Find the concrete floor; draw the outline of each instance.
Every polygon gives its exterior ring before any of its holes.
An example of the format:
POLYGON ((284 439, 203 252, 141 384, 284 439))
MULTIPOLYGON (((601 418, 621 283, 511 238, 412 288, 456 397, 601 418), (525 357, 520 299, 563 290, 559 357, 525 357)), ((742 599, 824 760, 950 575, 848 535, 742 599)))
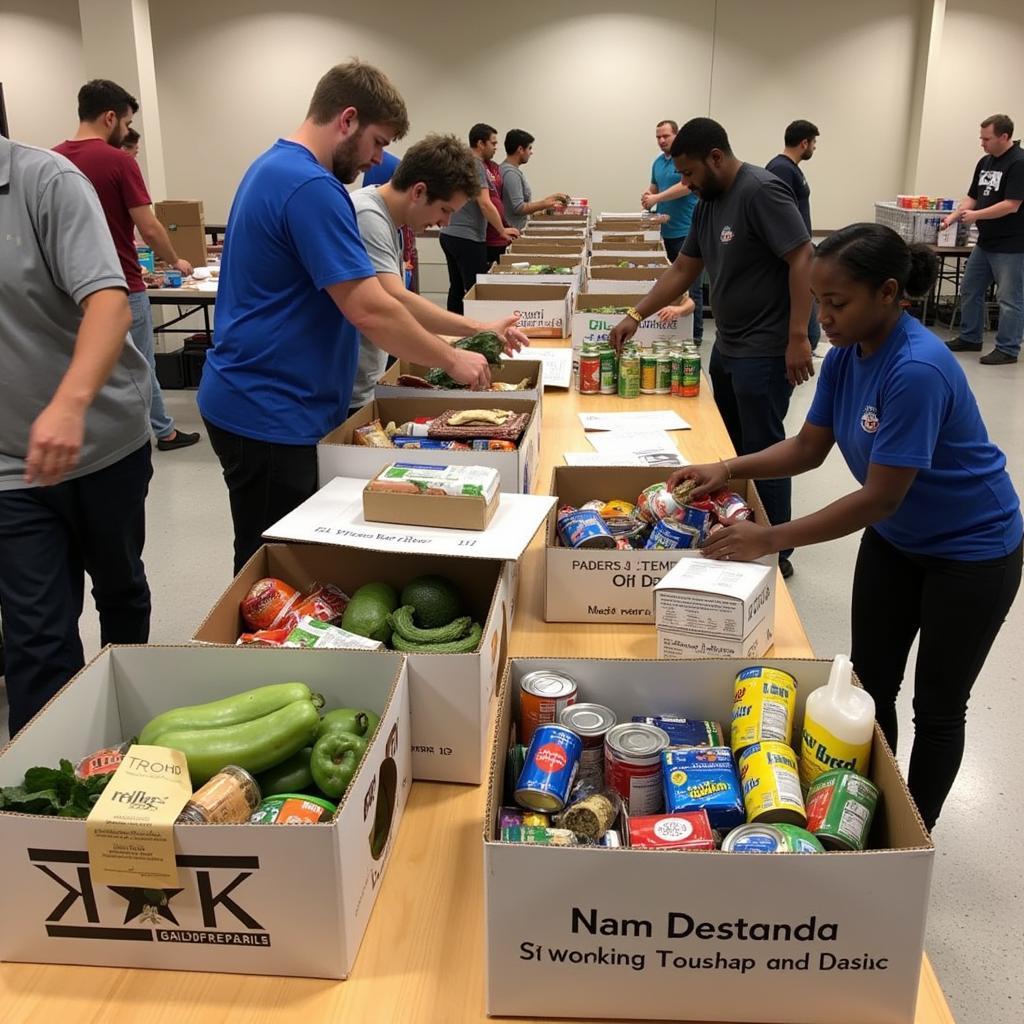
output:
MULTIPOLYGON (((1024 990, 1020 974, 1024 953, 1021 923, 1024 918, 1018 851, 1024 835, 1018 754, 1023 716, 1017 692, 1024 672, 1024 618, 1019 598, 976 686, 968 726, 968 746, 961 773, 934 835, 937 851, 926 945, 958 1024, 1017 1024, 1024 1019, 1024 990)), ((195 447, 172 453, 154 452, 155 473, 148 504, 147 569, 153 593, 152 643, 178 643, 186 640, 231 579, 231 533, 226 494, 215 457, 206 438, 195 447)), ((849 596, 858 541, 852 537, 797 552, 790 588, 818 657, 849 651, 849 596)), ((982 367, 974 354, 960 357, 993 438, 1008 455, 1010 471, 1020 490, 1024 472, 1024 366, 982 367)), ((807 514, 850 490, 854 484, 840 456, 835 452, 817 473, 800 479, 794 489, 794 514, 807 514)), ((202 429, 192 391, 166 394, 168 409, 185 430, 202 429)), ((799 428, 813 395, 813 383, 796 390, 789 417, 790 433, 799 428)), ((98 627, 94 612, 88 608, 82 618, 82 633, 88 658, 98 651, 98 627)), ((912 736, 909 688, 900 700, 901 734, 912 736)), ((899 753, 905 768, 909 743, 899 753)), ((0 705, 0 722, 6 723, 6 709, 0 705)), ((705 365, 710 346, 704 343, 705 365)))

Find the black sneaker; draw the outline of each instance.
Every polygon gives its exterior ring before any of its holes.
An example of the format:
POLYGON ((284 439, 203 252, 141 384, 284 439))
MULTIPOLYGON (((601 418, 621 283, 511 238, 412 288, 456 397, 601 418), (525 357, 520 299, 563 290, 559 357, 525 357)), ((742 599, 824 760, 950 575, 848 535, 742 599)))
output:
POLYGON ((159 451, 171 451, 191 446, 199 442, 201 435, 197 432, 191 433, 177 430, 171 439, 157 439, 157 447, 159 451))
POLYGON ((1005 365, 1016 364, 1018 360, 1017 356, 1012 356, 996 347, 988 354, 980 358, 979 363, 986 365, 1005 365))
POLYGON ((946 343, 948 349, 953 352, 981 351, 982 347, 981 343, 975 343, 969 342, 957 337, 946 343))
POLYGON ((794 568, 791 562, 788 558, 779 558, 779 568, 783 579, 788 579, 792 577, 794 573, 794 568))

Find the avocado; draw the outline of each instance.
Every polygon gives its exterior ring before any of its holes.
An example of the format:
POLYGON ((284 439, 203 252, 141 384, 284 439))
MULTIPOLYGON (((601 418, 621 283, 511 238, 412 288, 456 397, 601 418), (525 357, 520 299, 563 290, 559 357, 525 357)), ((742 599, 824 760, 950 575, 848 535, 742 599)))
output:
POLYGON ((425 629, 447 626, 463 614, 463 602, 460 594, 450 580, 436 575, 424 575, 413 580, 402 590, 400 602, 402 606, 412 606, 415 625, 425 629))
POLYGON ((398 597, 393 587, 383 583, 369 583, 356 590, 342 618, 342 628, 356 634, 389 644, 392 633, 387 617, 398 607, 398 597))

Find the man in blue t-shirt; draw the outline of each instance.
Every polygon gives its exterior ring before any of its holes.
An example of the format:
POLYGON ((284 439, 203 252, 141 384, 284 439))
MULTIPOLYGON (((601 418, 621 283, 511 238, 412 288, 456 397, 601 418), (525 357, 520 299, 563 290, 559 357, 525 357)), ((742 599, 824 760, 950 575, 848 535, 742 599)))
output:
POLYGON ((314 493, 317 487, 316 442, 346 419, 359 352, 358 331, 401 359, 443 368, 459 382, 486 389, 490 378, 485 357, 453 348, 420 326, 406 309, 382 288, 361 240, 352 203, 344 186, 382 159, 383 147, 406 133, 409 123, 403 99, 378 69, 355 60, 332 68, 318 83, 305 120, 289 138, 280 139, 248 168, 232 204, 221 269, 214 343, 205 366, 197 400, 228 485, 234 532, 234 567, 236 574, 261 544, 263 531, 314 493))
MULTIPOLYGON (((792 193, 809 235, 812 234, 809 198, 810 187, 799 164, 813 157, 820 132, 814 124, 806 120, 795 120, 787 126, 784 137, 784 150, 767 163, 766 169, 785 183, 792 193)), ((820 328, 816 304, 812 303, 811 317, 808 326, 808 337, 814 354, 820 339, 820 328)))
MULTIPOLYGON (((656 125, 656 140, 661 151, 653 162, 650 185, 641 196, 641 204, 645 210, 656 209, 657 213, 669 217, 661 226, 662 239, 669 261, 675 261, 690 230, 697 198, 683 181, 669 152, 678 131, 678 124, 672 120, 663 120, 656 125)), ((696 306, 693 322, 693 336, 699 347, 703 334, 703 274, 690 286, 689 293, 696 306)))

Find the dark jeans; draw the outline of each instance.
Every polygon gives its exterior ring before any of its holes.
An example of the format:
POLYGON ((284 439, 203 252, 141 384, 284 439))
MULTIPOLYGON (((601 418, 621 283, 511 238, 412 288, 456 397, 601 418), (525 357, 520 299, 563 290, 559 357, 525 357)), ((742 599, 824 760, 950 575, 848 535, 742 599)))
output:
MULTIPOLYGON (((786 438, 784 419, 787 412, 792 389, 786 378, 785 356, 739 358, 722 355, 716 343, 710 356, 709 369, 715 400, 735 450, 742 455, 758 452, 786 438)), ((769 519, 774 526, 791 520, 791 479, 756 480, 757 487, 769 519)), ((779 553, 781 558, 787 558, 793 553, 791 549, 779 553)))
POLYGON ((488 244, 486 247, 487 253, 487 261, 489 266, 498 263, 500 258, 508 250, 508 243, 500 245, 492 245, 488 244))
POLYGON ((145 501, 152 472, 150 443, 106 468, 53 486, 0 491, 0 593, 6 650, 6 678, 11 736, 24 726, 85 663, 78 623, 83 609, 85 572, 89 574, 101 629, 101 643, 146 643, 149 636, 151 599, 142 558, 145 535, 145 501))
POLYGON ((476 276, 486 272, 488 268, 487 244, 459 237, 443 234, 439 238, 446 259, 450 284, 447 302, 447 310, 462 316, 464 312, 463 298, 476 283, 476 276))
MULTIPOLYGON (((688 291, 688 295, 694 302, 696 307, 693 318, 693 339, 698 342, 702 341, 703 335, 703 272, 691 285, 688 291)), ((669 262, 674 262, 681 250, 686 236, 678 238, 662 238, 669 262)))
POLYGON ((971 689, 1018 591, 1022 566, 1022 546, 1002 559, 972 562, 914 555, 892 546, 870 527, 862 535, 854 580, 852 604, 852 661, 859 678, 876 703, 876 718, 894 752, 897 741, 896 703, 913 639, 920 633, 913 698, 915 732, 907 782, 927 828, 932 830, 958 771, 964 748, 966 711, 971 689))
POLYGON ((285 445, 256 440, 225 431, 204 419, 212 446, 220 462, 229 493, 230 508, 234 531, 234 571, 236 575, 262 544, 264 531, 314 494, 317 489, 316 445, 285 445))

